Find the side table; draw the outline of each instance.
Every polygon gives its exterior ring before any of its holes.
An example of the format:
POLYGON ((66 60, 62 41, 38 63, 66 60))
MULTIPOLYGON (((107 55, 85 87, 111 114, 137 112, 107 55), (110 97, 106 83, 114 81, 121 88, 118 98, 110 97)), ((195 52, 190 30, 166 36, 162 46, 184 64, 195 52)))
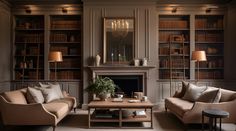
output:
POLYGON ((217 118, 221 119, 220 120, 219 127, 220 125, 220 131, 221 131, 221 120, 222 118, 226 118, 229 117, 229 112, 223 111, 224 110, 214 109, 205 109, 207 110, 203 110, 202 113, 202 130, 204 131, 204 116, 209 117, 209 121, 210 131, 214 130, 213 129, 213 126, 215 130, 216 131, 216 128, 217 118), (214 123, 214 126, 213 125, 214 123))

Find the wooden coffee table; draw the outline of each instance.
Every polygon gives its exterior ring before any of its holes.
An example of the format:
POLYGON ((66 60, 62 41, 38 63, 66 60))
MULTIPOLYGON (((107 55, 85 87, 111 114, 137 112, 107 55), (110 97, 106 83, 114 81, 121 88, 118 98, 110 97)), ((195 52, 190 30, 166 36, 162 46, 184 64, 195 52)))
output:
MULTIPOLYGON (((92 128, 91 123, 95 123, 102 122, 106 123, 110 122, 115 123, 119 123, 119 128, 153 128, 153 120, 152 111, 153 105, 149 100, 145 102, 140 102, 132 103, 128 101, 132 99, 130 98, 125 98, 124 97, 123 102, 113 102, 112 99, 108 99, 107 101, 91 101, 88 105, 88 128, 92 128), (92 109, 105 109, 114 110, 114 109, 118 110, 118 117, 114 118, 96 118, 94 115, 94 111, 92 114, 92 109), (146 112, 146 116, 144 117, 136 117, 132 116, 128 117, 122 117, 122 110, 135 110, 135 109, 139 110, 143 110, 146 112), (124 127, 122 124, 125 122, 150 122, 152 126, 148 127, 124 127)), ((93 126, 93 127, 98 128, 108 128, 104 126, 105 127, 96 126, 98 127, 93 126)))

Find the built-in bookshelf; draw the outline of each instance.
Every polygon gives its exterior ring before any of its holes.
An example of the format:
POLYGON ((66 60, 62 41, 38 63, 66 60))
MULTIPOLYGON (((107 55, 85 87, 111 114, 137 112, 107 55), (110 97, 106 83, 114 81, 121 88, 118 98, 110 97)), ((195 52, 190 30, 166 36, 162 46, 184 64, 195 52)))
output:
MULTIPOLYGON (((80 79, 81 77, 81 63, 82 59, 81 54, 81 47, 82 49, 81 42, 81 16, 79 15, 54 15, 50 16, 50 24, 51 22, 50 29, 50 51, 61 51, 63 56, 63 62, 58 63, 57 74, 57 79, 80 79)), ((54 79, 55 73, 54 67, 54 63, 50 63, 50 79, 54 79)))
POLYGON ((38 15, 29 15, 31 16, 23 15, 16 15, 14 18, 14 31, 15 29, 14 36, 14 52, 13 50, 14 56, 13 66, 14 72, 14 79, 17 80, 40 79, 44 79, 44 57, 43 59, 44 51, 44 16, 38 15))
POLYGON ((63 56, 63 62, 57 62, 57 80, 80 80, 81 78, 82 55, 81 32, 81 15, 52 15, 48 16, 42 15, 15 15, 14 18, 14 41, 13 76, 14 76, 13 80, 45 80, 43 79, 55 80, 55 68, 54 63, 49 62, 49 69, 44 69, 47 67, 48 61, 47 56, 50 51, 61 51, 63 56), (45 17, 49 17, 50 21, 49 22, 45 21, 45 17), (45 35, 46 31, 49 36, 49 41, 45 35))
POLYGON ((159 79, 189 79, 190 75, 189 61, 190 43, 190 36, 189 38, 190 32, 189 19, 190 19, 189 15, 159 15, 159 79))
MULTIPOLYGON (((207 61, 205 62, 200 62, 199 79, 223 79, 224 77, 224 28, 223 23, 224 19, 223 15, 196 15, 195 18, 195 49, 198 50, 204 50, 206 53, 207 57, 207 61)), ((197 69, 195 74, 197 75, 197 69)))

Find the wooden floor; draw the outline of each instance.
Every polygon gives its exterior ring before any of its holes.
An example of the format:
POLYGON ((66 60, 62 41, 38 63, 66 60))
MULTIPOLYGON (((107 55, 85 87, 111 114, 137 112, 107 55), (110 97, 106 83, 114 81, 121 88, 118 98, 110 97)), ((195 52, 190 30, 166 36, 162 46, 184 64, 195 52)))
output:
MULTIPOLYGON (((116 129, 113 131, 125 131, 123 130, 132 131, 182 131, 184 130, 184 126, 174 115, 170 113, 166 113, 163 111, 155 111, 153 116, 154 120, 154 128, 152 129, 116 129)), ((65 118, 61 121, 56 129, 56 131, 111 131, 111 129, 88 129, 87 119, 88 115, 87 116, 87 111, 83 110, 78 110, 76 114, 72 113, 65 118)), ((0 127, 0 131, 52 131, 52 127, 48 126, 11 126, 4 128, 3 127, 1 123, 0 127)), ((223 124, 222 128, 224 129, 221 131, 236 131, 236 125, 234 124, 223 124)), ((189 125, 188 127, 188 131, 201 131, 201 125, 197 124, 195 125, 189 125)), ((148 126, 149 123, 137 124, 139 123, 134 123, 132 124, 127 124, 127 126, 148 126)))

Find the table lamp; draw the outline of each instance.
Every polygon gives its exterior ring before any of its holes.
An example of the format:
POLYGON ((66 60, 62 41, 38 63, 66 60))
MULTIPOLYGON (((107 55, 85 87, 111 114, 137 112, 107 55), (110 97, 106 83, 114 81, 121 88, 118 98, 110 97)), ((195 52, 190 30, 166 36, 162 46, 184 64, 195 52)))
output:
POLYGON ((58 51, 52 51, 49 53, 48 60, 50 62, 54 62, 55 68, 54 66, 55 72, 54 76, 55 74, 55 82, 57 79, 57 62, 62 62, 63 61, 62 56, 62 52, 58 51))
POLYGON ((205 51, 193 51, 192 54, 191 60, 198 62, 197 63, 198 74, 197 75, 197 82, 199 79, 199 62, 202 61, 207 61, 206 55, 205 51))

